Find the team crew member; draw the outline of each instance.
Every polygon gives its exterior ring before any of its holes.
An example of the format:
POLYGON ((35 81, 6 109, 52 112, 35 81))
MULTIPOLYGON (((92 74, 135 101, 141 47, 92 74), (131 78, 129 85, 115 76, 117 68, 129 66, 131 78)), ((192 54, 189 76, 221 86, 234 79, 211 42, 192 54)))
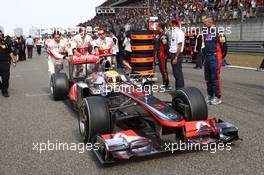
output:
POLYGON ((221 85, 220 74, 222 62, 222 51, 220 46, 220 42, 218 36, 215 26, 211 17, 208 17, 203 20, 204 25, 208 28, 207 32, 204 35, 204 42, 205 46, 204 50, 205 58, 204 64, 205 78, 207 86, 207 91, 208 95, 207 100, 208 103, 213 105, 217 105, 222 103, 221 96, 222 94, 221 89, 221 85))
POLYGON ((119 51, 118 39, 117 38, 114 33, 114 31, 110 31, 110 37, 112 38, 113 42, 112 54, 114 55, 114 59, 113 60, 115 65, 117 66, 118 65, 117 62, 118 59, 117 58, 119 51))
POLYGON ((54 74, 56 71, 60 71, 59 70, 55 70, 57 69, 55 68, 62 69, 63 58, 64 60, 66 57, 65 55, 68 51, 68 43, 65 42, 61 37, 61 33, 57 31, 56 30, 53 34, 53 39, 51 40, 50 41, 48 45, 48 54, 49 52, 48 60, 48 64, 49 72, 50 74, 54 74))
POLYGON ((202 69, 202 49, 203 37, 201 33, 200 35, 200 31, 198 28, 196 31, 196 35, 197 35, 195 39, 194 53, 194 57, 196 61, 196 67, 195 65, 194 69, 202 69))
POLYGON ((124 47, 124 53, 122 62, 125 68, 129 70, 130 71, 132 71, 132 68, 130 64, 131 60, 132 49, 131 46, 131 39, 129 34, 127 33, 122 46, 124 47))
POLYGON ((91 36, 86 34, 86 32, 84 28, 80 28, 79 33, 78 35, 74 36, 72 41, 71 44, 72 53, 75 54, 79 55, 82 54, 86 54, 90 52, 91 52, 92 48, 92 41, 93 41, 91 36))
POLYGON ((163 83, 163 84, 167 89, 169 86, 169 81, 167 67, 168 50, 169 48, 168 41, 168 37, 165 33, 165 24, 161 23, 159 23, 157 27, 158 35, 157 34, 156 45, 156 54, 159 64, 159 68, 162 75, 163 83))
POLYGON ((184 87, 184 78, 182 70, 183 54, 184 47, 185 35, 183 31, 177 26, 179 26, 179 22, 177 19, 173 19, 171 22, 172 32, 171 30, 170 46, 169 50, 172 68, 173 69, 173 73, 175 80, 175 86, 176 90, 177 90, 184 87))
POLYGON ((231 65, 227 62, 226 57, 228 50, 227 40, 225 35, 223 31, 219 31, 219 34, 218 35, 220 44, 222 51, 222 66, 231 65))
POLYGON ((112 38, 108 37, 105 36, 105 33, 103 29, 99 29, 98 31, 98 35, 99 37, 95 40, 94 44, 95 54, 98 55, 108 54, 112 54, 112 50, 114 46, 114 42, 112 38))
POLYGON ((1 30, 0 33, 0 76, 2 80, 0 82, 0 88, 4 97, 9 97, 8 89, 9 87, 10 69, 10 63, 11 61, 14 68, 16 65, 16 59, 14 56, 10 47, 4 40, 4 35, 1 30))

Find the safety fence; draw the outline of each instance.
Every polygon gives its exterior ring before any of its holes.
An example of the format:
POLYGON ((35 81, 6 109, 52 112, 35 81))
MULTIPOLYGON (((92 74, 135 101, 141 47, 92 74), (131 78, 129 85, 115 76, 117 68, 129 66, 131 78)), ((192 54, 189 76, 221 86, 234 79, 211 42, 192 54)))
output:
POLYGON ((229 52, 234 52, 249 53, 264 54, 264 41, 228 41, 228 48, 229 52))

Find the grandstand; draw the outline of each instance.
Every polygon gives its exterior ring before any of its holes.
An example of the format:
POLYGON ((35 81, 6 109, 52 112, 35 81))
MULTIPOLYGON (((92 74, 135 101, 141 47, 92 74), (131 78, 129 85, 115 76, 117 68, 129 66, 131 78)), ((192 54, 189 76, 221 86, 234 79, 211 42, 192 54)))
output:
MULTIPOLYGON (((80 24, 80 26, 98 26, 110 29, 115 29, 116 31, 127 26, 136 29, 147 29, 147 18, 151 16, 157 16, 162 21, 166 22, 171 18, 176 16, 180 17, 182 25, 194 25, 201 24, 202 16, 207 15, 212 16, 217 23, 226 25, 227 27, 234 23, 232 40, 255 40, 256 35, 251 38, 251 34, 248 34, 244 37, 242 36, 246 34, 240 33, 244 30, 240 26, 246 26, 245 30, 252 30, 248 26, 249 23, 257 29, 263 26, 262 22, 264 18, 264 0, 188 0, 106 0, 103 4, 96 8, 97 12, 96 16, 92 19, 80 24)), ((264 34, 258 37, 261 41, 264 37, 264 34)))
POLYGON ((211 1, 200 0, 196 1, 192 0, 183 0, 179 1, 175 0, 108 0, 95 9, 106 9, 108 8, 115 9, 115 13, 107 12, 101 13, 97 13, 97 16, 90 20, 79 25, 85 26, 88 25, 108 25, 114 22, 117 22, 124 26, 125 24, 129 23, 138 24, 138 21, 141 25, 146 19, 147 15, 156 16, 165 21, 171 17, 171 16, 176 14, 180 16, 182 22, 187 24, 192 23, 196 23, 201 22, 202 15, 209 15, 213 16, 216 21, 221 20, 244 20, 258 16, 262 16, 264 11, 264 0, 230 0, 226 1, 222 0, 209 0, 211 1), (130 6, 139 8, 127 8, 130 6), (150 7, 150 12, 148 12, 148 7, 150 7))

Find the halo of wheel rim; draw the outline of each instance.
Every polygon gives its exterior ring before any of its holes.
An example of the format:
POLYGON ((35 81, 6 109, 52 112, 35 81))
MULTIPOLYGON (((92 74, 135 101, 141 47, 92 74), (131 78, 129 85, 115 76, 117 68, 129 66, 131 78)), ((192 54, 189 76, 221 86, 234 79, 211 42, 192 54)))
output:
POLYGON ((50 84, 50 91, 53 96, 54 92, 53 81, 51 79, 50 84))
POLYGON ((85 138, 87 134, 87 125, 88 127, 87 122, 87 117, 83 108, 80 113, 79 124, 79 128, 80 134, 82 138, 85 138))

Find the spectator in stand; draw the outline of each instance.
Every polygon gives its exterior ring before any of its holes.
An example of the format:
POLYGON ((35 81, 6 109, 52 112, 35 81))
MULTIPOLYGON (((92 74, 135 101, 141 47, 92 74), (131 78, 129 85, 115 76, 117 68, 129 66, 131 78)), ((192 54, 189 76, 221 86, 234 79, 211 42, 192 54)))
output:
POLYGON ((28 58, 32 59, 33 53, 34 41, 31 36, 30 34, 29 36, 26 40, 26 45, 28 54, 28 58))
MULTIPOLYGON (((207 1, 197 0, 199 1, 189 0, 176 1, 174 0, 151 0, 150 3, 151 8, 150 10, 151 16, 158 16, 161 20, 166 21, 173 16, 171 15, 176 13, 176 14, 180 15, 182 23, 192 23, 201 22, 201 16, 207 15, 213 16, 214 20, 235 19, 256 16, 255 12, 258 7, 264 4, 263 0, 245 0, 241 1, 231 0, 213 0, 207 1), (240 15, 238 14, 240 11, 240 15)), ((108 25, 115 24, 120 27, 123 27, 127 24, 135 25, 132 27, 142 29, 145 25, 146 18, 148 14, 146 9, 117 9, 115 15, 98 15, 93 19, 86 22, 80 25, 85 26, 89 25, 95 27, 95 25, 103 27, 107 27, 108 25)), ((138 0, 136 1, 127 1, 125 6, 147 6, 147 0, 138 0)), ((112 1, 107 0, 106 3, 110 5, 112 1)))

